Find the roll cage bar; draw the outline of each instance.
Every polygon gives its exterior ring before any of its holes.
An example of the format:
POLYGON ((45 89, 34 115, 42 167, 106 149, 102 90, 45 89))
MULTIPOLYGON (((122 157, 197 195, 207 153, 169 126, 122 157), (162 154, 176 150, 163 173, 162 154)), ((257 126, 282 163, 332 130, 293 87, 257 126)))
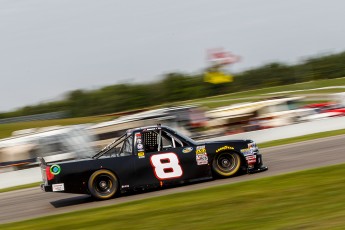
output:
POLYGON ((130 137, 132 135, 130 134, 129 136, 127 132, 125 133, 106 146, 92 157, 92 159, 97 159, 99 158, 108 152, 112 149, 114 148, 123 141, 124 141, 130 137), (125 137, 127 138, 124 138, 125 137))
MULTIPOLYGON (((126 132, 118 138, 106 146, 92 157, 92 159, 97 159, 99 158, 108 152, 112 149, 116 147, 118 144, 132 136, 134 132, 138 131, 140 132, 144 132, 148 129, 139 129, 141 128, 137 129, 131 130, 131 132, 126 132)), ((174 135, 182 139, 188 143, 189 144, 196 145, 196 142, 190 138, 185 136, 178 133, 174 130, 170 128, 159 125, 156 126, 151 128, 157 128, 156 133, 158 130, 158 134, 161 136, 162 135, 161 131, 164 130, 169 134, 169 136, 173 137, 174 135)), ((161 149, 161 143, 157 143, 159 144, 158 149, 161 149)))

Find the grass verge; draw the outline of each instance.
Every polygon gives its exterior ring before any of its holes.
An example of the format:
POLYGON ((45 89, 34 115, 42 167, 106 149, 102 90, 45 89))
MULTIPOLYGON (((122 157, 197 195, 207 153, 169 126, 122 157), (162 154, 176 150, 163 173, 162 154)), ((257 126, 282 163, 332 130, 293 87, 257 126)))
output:
POLYGON ((345 177, 341 176, 345 174, 345 164, 332 166, 239 183, 214 187, 206 189, 175 194, 117 205, 34 219, 15 223, 0 225, 0 229, 89 229, 93 228, 102 229, 249 229, 342 229, 345 224, 345 192, 345 177))
POLYGON ((42 182, 34 182, 36 183, 32 183, 23 185, 15 186, 13 187, 0 189, 0 193, 13 191, 23 189, 35 187, 39 186, 42 182))
POLYGON ((334 136, 341 135, 345 134, 345 129, 340 129, 342 130, 338 130, 323 132, 317 133, 301 136, 290 138, 272 141, 259 144, 259 147, 262 148, 277 146, 281 145, 294 143, 298 142, 311 140, 321 138, 329 137, 334 136))
POLYGON ((220 106, 223 106, 236 103, 252 101, 257 101, 264 98, 275 96, 291 95, 292 94, 305 95, 318 93, 319 94, 327 94, 331 93, 344 92, 345 89, 330 89, 310 90, 312 89, 325 87, 336 86, 345 86, 345 77, 341 78, 333 79, 328 79, 306 82, 294 84, 272 87, 240 92, 227 94, 204 98, 191 100, 185 103, 195 103, 213 108, 220 106), (296 91, 294 94, 295 89, 301 91, 296 91), (292 93, 288 92, 292 90, 292 93), (278 94, 271 94, 276 93, 278 94))

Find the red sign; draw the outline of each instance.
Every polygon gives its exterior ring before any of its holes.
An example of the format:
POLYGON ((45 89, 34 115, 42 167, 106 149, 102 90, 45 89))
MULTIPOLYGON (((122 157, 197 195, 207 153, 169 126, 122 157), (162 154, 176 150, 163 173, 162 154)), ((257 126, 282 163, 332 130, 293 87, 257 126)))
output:
POLYGON ((208 61, 209 61, 216 64, 217 65, 226 65, 234 63, 239 61, 240 59, 240 57, 229 52, 227 52, 220 48, 216 49, 214 49, 208 50, 208 61))

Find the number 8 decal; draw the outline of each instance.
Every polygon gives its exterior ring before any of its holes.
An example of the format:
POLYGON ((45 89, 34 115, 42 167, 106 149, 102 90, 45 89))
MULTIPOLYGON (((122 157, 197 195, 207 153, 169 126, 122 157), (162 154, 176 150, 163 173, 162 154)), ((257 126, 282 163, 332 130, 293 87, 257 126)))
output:
POLYGON ((151 164, 154 169, 155 175, 157 179, 161 179, 161 180, 165 179, 169 179, 181 177, 183 173, 182 169, 179 163, 179 159, 175 153, 166 153, 162 154, 152 155, 150 159, 151 164))

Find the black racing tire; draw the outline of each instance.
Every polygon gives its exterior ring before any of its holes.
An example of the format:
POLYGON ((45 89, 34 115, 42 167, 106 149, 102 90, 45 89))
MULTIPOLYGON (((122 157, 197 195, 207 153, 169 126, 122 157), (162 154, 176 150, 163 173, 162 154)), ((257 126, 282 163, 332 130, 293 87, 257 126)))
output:
POLYGON ((212 163, 212 168, 215 174, 220 177, 229 177, 233 176, 239 172, 241 164, 241 158, 237 153, 231 152, 222 152, 217 154, 216 154, 212 163))
POLYGON ((108 170, 103 169, 101 170, 95 171, 90 177, 88 183, 88 188, 91 195, 95 198, 99 200, 103 200, 108 199, 114 196, 116 193, 118 189, 118 181, 116 177, 112 172, 108 170))

